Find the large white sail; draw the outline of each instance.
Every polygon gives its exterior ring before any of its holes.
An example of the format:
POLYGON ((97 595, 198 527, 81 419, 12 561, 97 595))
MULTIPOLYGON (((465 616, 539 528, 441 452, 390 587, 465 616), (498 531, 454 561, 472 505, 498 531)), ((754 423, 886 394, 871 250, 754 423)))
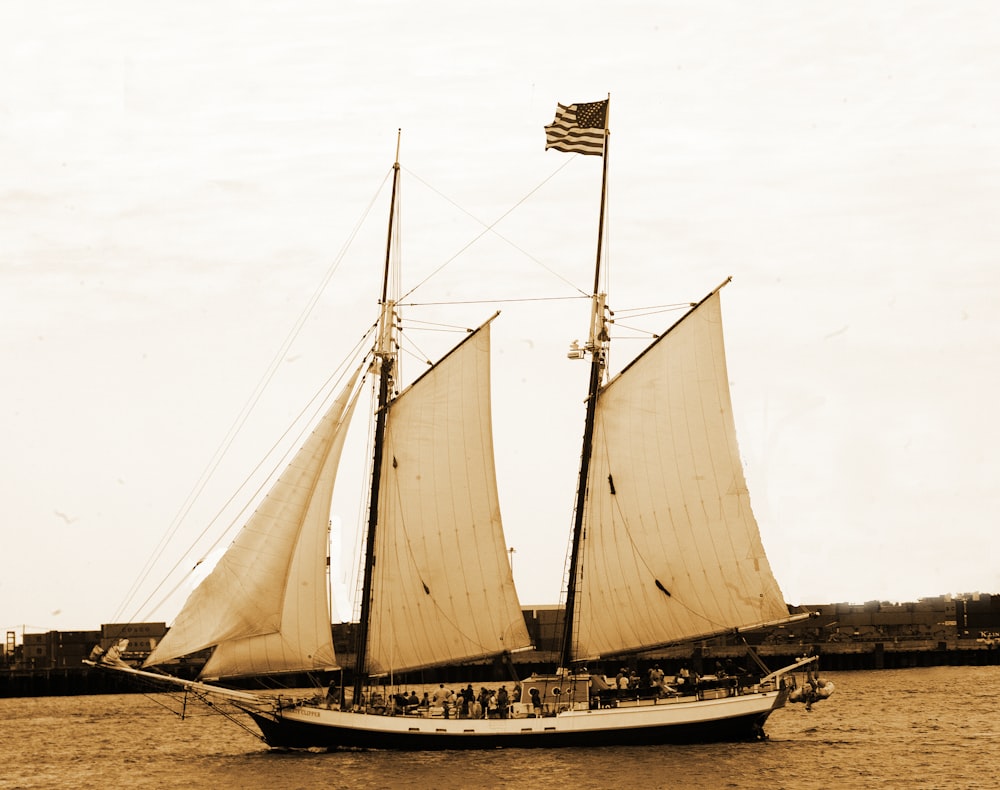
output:
POLYGON ((530 646, 530 641, 514 586, 502 529, 494 466, 490 394, 490 331, 486 323, 392 402, 388 411, 381 475, 368 652, 368 671, 372 674, 460 661, 530 646))
POLYGON ((204 677, 224 677, 337 667, 332 641, 327 574, 327 547, 331 497, 344 440, 356 399, 354 390, 360 371, 356 372, 209 575, 194 590, 166 635, 145 663, 149 666, 214 646, 214 652, 200 674, 204 677))
POLYGON ((739 457, 726 368, 719 295, 716 291, 661 337, 599 393, 584 518, 574 656, 583 659, 646 648, 725 629, 783 618, 789 614, 762 547, 739 457))

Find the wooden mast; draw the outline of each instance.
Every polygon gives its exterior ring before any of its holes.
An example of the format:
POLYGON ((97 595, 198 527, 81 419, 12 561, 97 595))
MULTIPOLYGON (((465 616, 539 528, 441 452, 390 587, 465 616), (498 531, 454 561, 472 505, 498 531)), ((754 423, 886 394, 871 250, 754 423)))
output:
POLYGON ((575 509, 567 593, 564 615, 564 627, 559 666, 569 668, 572 659, 580 551, 582 539, 584 508, 587 496, 587 483, 591 458, 597 399, 606 362, 608 335, 605 319, 605 294, 600 293, 600 280, 607 188, 610 97, 609 93, 605 115, 601 196, 590 331, 586 349, 591 355, 591 364, 582 452, 575 509))
POLYGON ((367 653, 371 608, 372 579, 375 560, 375 540, 378 521, 378 503, 381 477, 380 473, 384 443, 387 409, 390 400, 394 370, 395 350, 393 340, 395 301, 389 298, 389 287, 394 226, 400 173, 399 156, 401 130, 398 130, 396 155, 393 167, 393 180, 390 206, 378 336, 376 343, 374 366, 378 372, 379 380, 369 508, 366 536, 366 547, 359 627, 356 639, 356 654, 352 708, 358 710, 367 676, 367 653))

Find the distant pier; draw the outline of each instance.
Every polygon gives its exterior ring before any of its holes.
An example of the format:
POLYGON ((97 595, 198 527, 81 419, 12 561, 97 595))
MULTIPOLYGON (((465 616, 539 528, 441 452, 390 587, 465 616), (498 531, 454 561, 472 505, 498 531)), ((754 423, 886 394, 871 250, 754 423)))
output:
MULTIPOLYGON (((913 640, 908 642, 868 642, 772 646, 763 645, 752 648, 764 663, 774 668, 786 665, 810 650, 820 656, 820 671, 880 670, 938 666, 1000 665, 1000 645, 978 643, 964 644, 913 640)), ((149 692, 149 687, 137 686, 131 677, 86 666, 50 669, 0 669, 0 697, 61 696, 149 692)), ((713 673, 716 662, 730 661, 746 666, 746 646, 726 645, 708 645, 696 647, 674 648, 623 662, 604 661, 604 666, 590 668, 613 676, 620 662, 642 673, 656 662, 669 674, 686 665, 703 674, 713 673)), ((506 669, 491 662, 437 670, 426 670, 418 676, 398 677, 399 683, 427 683, 486 682, 509 680, 506 669)), ((520 678, 535 672, 551 672, 555 665, 555 653, 535 652, 512 656, 513 669, 520 678)), ((290 687, 312 686, 309 677, 288 678, 290 687)), ((342 664, 350 667, 353 657, 350 653, 342 655, 342 664)))
MULTIPOLYGON (((757 670, 748 648, 772 669, 785 666, 806 653, 818 654, 820 671, 880 670, 938 666, 1000 665, 1000 596, 976 593, 923 599, 914 603, 868 602, 864 604, 829 604, 794 608, 814 612, 814 617, 765 632, 729 635, 625 658, 613 658, 591 664, 589 671, 614 676, 622 666, 641 675, 657 662, 668 675, 686 666, 701 674, 714 674, 717 665, 729 662, 751 673, 757 670)), ((17 646, 14 632, 8 632, 0 664, 0 697, 103 694, 148 691, 120 674, 88 667, 82 663, 96 643, 106 648, 122 637, 130 639, 126 661, 139 665, 167 631, 166 623, 104 624, 100 631, 23 633, 23 644, 17 646)), ((514 654, 506 659, 393 676, 398 684, 489 682, 552 672, 557 665, 563 615, 560 605, 523 607, 526 625, 537 650, 514 654)), ((331 626, 335 652, 342 667, 353 667, 356 623, 336 623, 331 626)), ((193 679, 208 653, 171 666, 171 671, 193 679)), ((318 679, 325 685, 334 677, 329 673, 323 676, 287 678, 288 687, 310 687, 318 679)), ((349 671, 335 673, 337 680, 351 680, 349 671)))

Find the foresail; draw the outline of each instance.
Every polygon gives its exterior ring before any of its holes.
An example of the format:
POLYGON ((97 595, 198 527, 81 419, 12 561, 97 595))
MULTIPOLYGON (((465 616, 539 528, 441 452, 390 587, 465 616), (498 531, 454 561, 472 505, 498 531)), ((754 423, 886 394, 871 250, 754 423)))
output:
POLYGON ((332 641, 326 564, 331 495, 341 453, 356 398, 355 386, 360 375, 359 368, 211 572, 191 594, 169 631, 146 662, 147 667, 215 646, 213 654, 201 673, 205 677, 237 676, 337 667, 332 641))
POLYGON ((716 291, 662 336, 599 394, 584 523, 574 655, 580 659, 640 650, 722 630, 787 617, 787 609, 764 552, 739 458, 726 369, 719 295, 716 291))
POLYGON ((501 521, 494 466, 490 394, 490 328, 486 323, 389 405, 382 465, 369 638, 368 671, 374 674, 465 660, 530 646, 530 641, 514 586, 501 521))

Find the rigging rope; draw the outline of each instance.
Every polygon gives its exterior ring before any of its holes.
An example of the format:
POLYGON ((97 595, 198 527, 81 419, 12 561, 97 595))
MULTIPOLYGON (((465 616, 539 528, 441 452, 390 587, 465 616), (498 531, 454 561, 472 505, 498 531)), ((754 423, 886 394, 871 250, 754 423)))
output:
MULTIPOLYGON (((119 621, 132 603, 148 573, 161 557, 215 472, 279 368, 280 364, 315 308, 322 294, 333 275, 339 268, 351 243, 360 230, 389 178, 388 173, 357 221, 348 237, 272 359, 258 383, 194 486, 144 565, 116 611, 114 619, 119 621)), ((136 618, 163 586, 165 579, 133 610, 136 618)), ((186 552, 171 569, 168 576, 174 574, 187 557, 186 552)), ((201 540, 213 523, 213 518, 196 540, 201 540)))
POLYGON ((456 259, 486 234, 492 233, 516 250, 583 295, 587 295, 584 291, 510 240, 496 231, 495 227, 518 208, 555 176, 576 157, 568 159, 500 216, 491 223, 486 223, 419 177, 407 169, 406 172, 430 190, 484 227, 483 231, 463 246, 437 268, 403 295, 401 299, 407 298, 456 259))

